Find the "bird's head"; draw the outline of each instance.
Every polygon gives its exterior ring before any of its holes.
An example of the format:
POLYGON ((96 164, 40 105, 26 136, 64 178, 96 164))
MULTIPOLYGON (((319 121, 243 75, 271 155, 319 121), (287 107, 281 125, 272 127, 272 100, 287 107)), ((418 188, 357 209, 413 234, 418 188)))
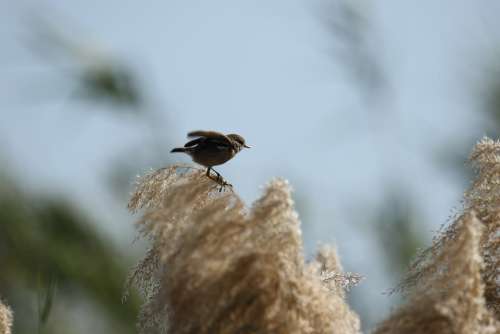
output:
POLYGON ((231 140, 235 142, 241 147, 250 148, 250 146, 246 145, 245 140, 243 137, 237 134, 230 134, 226 136, 231 139, 231 140))

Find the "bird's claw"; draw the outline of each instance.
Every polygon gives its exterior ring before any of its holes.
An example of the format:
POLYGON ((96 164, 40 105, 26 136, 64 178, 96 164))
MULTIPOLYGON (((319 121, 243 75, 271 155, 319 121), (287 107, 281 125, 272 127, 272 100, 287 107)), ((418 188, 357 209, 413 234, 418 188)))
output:
POLYGON ((225 187, 229 187, 232 192, 233 185, 224 180, 223 181, 219 188, 219 192, 221 192, 227 188, 225 187))
POLYGON ((218 192, 221 192, 227 188, 225 187, 229 187, 232 191, 233 185, 227 182, 220 174, 216 172, 217 176, 207 175, 208 177, 209 178, 214 181, 219 185, 218 190, 218 192))

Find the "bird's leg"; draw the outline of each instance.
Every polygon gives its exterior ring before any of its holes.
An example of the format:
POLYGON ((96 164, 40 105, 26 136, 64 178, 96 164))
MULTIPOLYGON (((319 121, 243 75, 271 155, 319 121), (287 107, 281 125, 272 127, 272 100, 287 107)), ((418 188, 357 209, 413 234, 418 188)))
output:
POLYGON ((220 172, 219 174, 215 169, 212 168, 211 170, 216 173, 217 176, 220 176, 220 172))
POLYGON ((222 176, 221 174, 211 167, 208 167, 207 169, 206 176, 216 182, 220 185, 219 192, 220 192, 227 187, 230 187, 232 190, 232 184, 228 183, 222 176), (212 171, 216 174, 216 178, 211 175, 210 171, 212 171))
POLYGON ((206 176, 211 179, 217 182, 219 182, 220 178, 221 178, 220 174, 211 167, 208 167, 207 169, 206 176), (213 178, 210 172, 210 171, 214 171, 216 173, 217 177, 216 179, 213 178))
POLYGON ((217 181, 219 181, 221 178, 222 180, 222 178, 221 174, 216 171, 216 170, 212 168, 212 170, 216 173, 217 177, 217 181))
POLYGON ((222 178, 220 174, 221 173, 219 173, 214 169, 212 167, 208 167, 207 170, 206 174, 210 179, 211 177, 210 171, 216 172, 215 173, 217 176, 217 181, 218 181, 222 178))

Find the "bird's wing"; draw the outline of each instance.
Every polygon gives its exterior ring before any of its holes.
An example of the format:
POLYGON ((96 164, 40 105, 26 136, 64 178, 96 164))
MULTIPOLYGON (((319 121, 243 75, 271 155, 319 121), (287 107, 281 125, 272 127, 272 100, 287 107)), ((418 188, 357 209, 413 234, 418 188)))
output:
POLYGON ((198 144, 204 140, 204 138, 197 138, 195 139, 190 141, 185 144, 184 147, 190 147, 194 146, 198 144))
POLYGON ((211 141, 220 144, 229 146, 232 145, 231 140, 225 135, 219 132, 213 131, 206 131, 200 130, 198 131, 193 131, 188 133, 188 137, 201 137, 206 138, 211 141))

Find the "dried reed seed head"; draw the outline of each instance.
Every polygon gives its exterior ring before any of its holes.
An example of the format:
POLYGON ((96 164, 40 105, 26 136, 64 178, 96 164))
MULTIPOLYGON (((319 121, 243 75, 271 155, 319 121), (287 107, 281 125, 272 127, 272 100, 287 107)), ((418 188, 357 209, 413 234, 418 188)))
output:
POLYGON ((363 278, 361 275, 353 273, 345 272, 343 271, 336 249, 330 246, 324 246, 319 249, 315 261, 309 264, 317 272, 325 286, 331 291, 343 296, 345 295, 345 291, 349 291, 353 287, 359 284, 363 278))
POLYGON ((136 182, 136 188, 128 204, 128 208, 133 212, 143 208, 158 208, 164 204, 169 195, 179 195, 186 196, 187 194, 183 192, 172 192, 171 185, 179 186, 189 184, 189 188, 196 194, 201 191, 199 195, 213 193, 220 185, 216 183, 212 180, 204 176, 205 170, 187 165, 172 165, 172 166, 159 169, 155 171, 151 171, 143 176, 139 177, 136 182))
POLYGON ((13 315, 11 310, 9 307, 2 303, 1 299, 0 301, 0 334, 11 334, 11 329, 13 322, 13 315))
POLYGON ((465 210, 475 210, 485 226, 485 232, 481 240, 481 254, 485 263, 485 267, 482 272, 483 281, 485 282, 485 296, 488 307, 494 311, 496 317, 500 322, 500 290, 499 286, 500 278, 500 240, 500 141, 494 141, 486 137, 477 144, 472 153, 470 159, 477 172, 477 176, 475 181, 465 195, 465 210))
POLYGON ((304 264, 299 220, 294 210, 290 187, 284 180, 274 180, 266 188, 263 195, 248 212, 241 200, 233 193, 218 193, 212 181, 196 170, 182 174, 174 173, 171 167, 145 176, 129 204, 132 209, 149 208, 138 224, 142 233, 152 241, 152 249, 131 275, 131 280, 141 287, 146 299, 139 322, 143 332, 158 332, 159 328, 178 334, 187 333, 359 333, 359 319, 349 308, 343 298, 343 294, 335 294, 328 290, 317 271, 313 271, 304 264))
POLYGON ((431 247, 423 251, 412 264, 406 277, 398 288, 409 296, 409 303, 398 310, 394 315, 379 326, 377 333, 500 333, 499 312, 499 292, 498 286, 499 278, 500 212, 500 143, 484 137, 476 146, 471 155, 470 159, 478 175, 469 190, 465 193, 464 214, 458 218, 435 238, 431 247))
POLYGON ((436 333, 443 334, 450 333, 498 333, 499 325, 492 314, 486 307, 483 294, 484 290, 484 285, 481 278, 481 271, 483 263, 480 251, 480 240, 484 228, 482 223, 475 217, 474 213, 467 213, 458 219, 453 225, 453 234, 446 235, 438 241, 439 247, 430 249, 429 256, 410 271, 411 275, 407 279, 413 284, 405 286, 409 289, 409 302, 398 310, 388 319, 379 326, 375 333, 427 333, 431 334, 436 333))
POLYGON ((330 246, 324 245, 319 250, 316 256, 316 259, 321 265, 320 271, 325 271, 342 272, 343 270, 337 252, 335 248, 330 246))
POLYGON ((169 296, 174 306, 172 318, 173 332, 190 333, 229 333, 246 332, 269 333, 295 333, 298 328, 295 319, 299 316, 293 312, 297 303, 294 291, 297 285, 287 277, 283 277, 285 264, 272 254, 258 253, 252 253, 233 258, 220 272, 214 271, 202 278, 203 287, 190 286, 186 289, 186 281, 192 279, 189 274, 179 276, 182 272, 173 278, 172 292, 169 296), (201 303, 201 307, 192 308, 195 302, 201 303), (283 314, 281 310, 291 310, 283 314))

